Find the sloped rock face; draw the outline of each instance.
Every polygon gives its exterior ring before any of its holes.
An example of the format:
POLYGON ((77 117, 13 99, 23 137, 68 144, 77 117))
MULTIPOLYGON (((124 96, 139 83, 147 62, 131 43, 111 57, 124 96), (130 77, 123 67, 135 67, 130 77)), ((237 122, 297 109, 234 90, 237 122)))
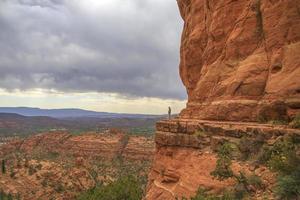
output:
MULTIPOLYGON (((219 192, 225 187, 233 185, 233 180, 221 181, 215 180, 210 176, 210 172, 214 170, 216 161, 215 155, 209 152, 205 153, 201 153, 201 151, 190 148, 179 148, 170 146, 168 147, 158 147, 156 157, 149 178, 149 189, 147 193, 146 199, 153 200, 171 200, 183 197, 190 197, 195 194, 199 187, 202 186, 210 189, 211 192, 219 192)), ((233 166, 238 169, 242 168, 238 165, 233 166)))
POLYGON ((184 21, 184 27, 182 35, 181 50, 180 75, 188 93, 188 101, 187 108, 181 112, 181 118, 191 118, 217 120, 244 121, 256 121, 262 116, 268 120, 285 119, 292 118, 296 112, 299 112, 300 104, 300 27, 299 0, 284 0, 280 1, 266 0, 244 0, 240 1, 224 0, 205 1, 201 0, 178 0, 181 15, 184 21))
MULTIPOLYGON (((161 121, 157 123, 155 140, 156 146, 156 151, 148 182, 146 200, 172 200, 192 197, 200 187, 206 189, 210 192, 218 194, 226 189, 233 188, 236 183, 234 180, 218 181, 210 174, 216 167, 218 147, 226 142, 239 147, 235 152, 240 155, 255 141, 268 148, 286 135, 300 137, 300 131, 283 125, 260 124, 256 122, 281 121, 291 121, 300 111, 300 25, 299 0, 238 0, 177 0, 180 12, 184 22, 180 53, 180 76, 187 90, 188 96, 187 106, 180 114, 178 119, 161 121)), ((259 167, 255 172, 270 190, 274 184, 274 174, 268 171, 264 165, 255 166, 250 161, 246 161, 237 157, 233 159, 232 169, 236 174, 240 171, 254 173, 254 168, 259 167)), ((259 192, 254 195, 252 199, 263 199, 259 192)))
MULTIPOLYGON (((247 145, 241 146, 242 142, 246 137, 248 142, 255 141, 267 146, 271 146, 282 137, 286 135, 292 135, 296 137, 300 137, 300 130, 295 129, 291 129, 284 125, 277 125, 263 124, 244 122, 234 122, 181 119, 175 119, 157 122, 157 130, 155 140, 157 148, 149 177, 146 200, 174 200, 177 196, 180 200, 183 197, 189 198, 193 196, 200 187, 208 190, 212 193, 220 194, 224 190, 234 186, 235 182, 233 179, 221 181, 216 180, 210 173, 216 168, 217 157, 216 152, 220 145, 226 142, 239 147, 235 153, 238 154, 243 151, 243 147, 247 149, 247 145)), ((258 166, 246 160, 235 158, 233 161, 232 170, 236 173, 242 171, 248 174, 254 173, 253 170, 257 167, 258 171, 262 170, 265 174, 259 174, 263 182, 266 183, 266 187, 271 188, 274 183, 274 175, 263 166, 258 166)), ((262 196, 253 196, 253 199, 262 199, 262 196)))

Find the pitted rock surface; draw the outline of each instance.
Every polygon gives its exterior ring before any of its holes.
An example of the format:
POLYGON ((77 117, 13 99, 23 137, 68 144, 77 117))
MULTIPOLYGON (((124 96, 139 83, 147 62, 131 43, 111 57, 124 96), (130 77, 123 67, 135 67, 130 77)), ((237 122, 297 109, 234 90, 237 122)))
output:
POLYGON ((177 0, 181 15, 184 21, 184 27, 181 41, 180 74, 188 93, 188 101, 187 108, 181 112, 181 118, 191 118, 217 120, 244 121, 257 121, 261 116, 268 120, 284 120, 292 118, 299 111, 300 97, 300 29, 299 0, 284 0, 280 1, 268 0, 243 0, 239 1, 225 0, 214 0, 210 1, 198 0, 177 0))

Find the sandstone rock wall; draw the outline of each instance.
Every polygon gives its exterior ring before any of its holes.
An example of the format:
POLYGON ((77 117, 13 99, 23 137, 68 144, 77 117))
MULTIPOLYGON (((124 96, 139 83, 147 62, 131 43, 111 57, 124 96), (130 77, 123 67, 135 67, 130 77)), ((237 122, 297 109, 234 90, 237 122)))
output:
POLYGON ((181 114, 181 118, 192 118, 218 120, 247 121, 256 121, 260 118, 267 118, 264 120, 287 120, 293 117, 300 108, 300 17, 299 8, 300 0, 283 0, 279 1, 269 0, 241 0, 237 1, 229 0, 178 0, 181 15, 184 21, 181 45, 180 74, 188 93, 188 100, 187 107, 181 114))
MULTIPOLYGON (((257 142, 269 148, 286 135, 300 136, 299 130, 292 129, 288 126, 256 123, 273 121, 288 122, 300 113, 300 0, 177 0, 180 12, 184 22, 180 53, 180 76, 187 90, 188 96, 187 106, 180 114, 179 119, 157 122, 155 142, 157 148, 149 177, 146 200, 172 200, 194 196, 199 187, 205 188, 212 193, 218 193, 234 184, 234 180, 219 181, 213 178, 210 173, 216 168, 216 152, 218 147, 226 142, 238 147, 235 153, 242 154, 245 148, 253 142, 257 142)), ((274 183, 274 175, 263 166, 252 166, 252 163, 235 157, 232 168, 234 172, 244 171, 258 175, 269 190, 274 183)), ((257 199, 263 198, 257 193, 250 198, 257 199)))

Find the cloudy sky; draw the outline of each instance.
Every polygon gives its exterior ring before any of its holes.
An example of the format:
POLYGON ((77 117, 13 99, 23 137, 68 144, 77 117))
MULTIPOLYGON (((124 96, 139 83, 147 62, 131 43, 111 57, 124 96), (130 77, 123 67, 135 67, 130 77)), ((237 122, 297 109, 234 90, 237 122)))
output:
POLYGON ((178 70, 179 44, 182 27, 182 23, 175 0, 0 0, 0 106, 27 106, 47 108, 81 108, 102 111, 136 113, 165 113, 168 105, 172 106, 176 113, 185 106, 186 92, 179 77, 178 70))

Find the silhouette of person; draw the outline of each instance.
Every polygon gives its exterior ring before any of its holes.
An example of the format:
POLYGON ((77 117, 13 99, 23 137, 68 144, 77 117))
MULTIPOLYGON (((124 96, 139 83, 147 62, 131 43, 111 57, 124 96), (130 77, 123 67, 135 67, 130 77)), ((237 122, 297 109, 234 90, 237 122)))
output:
POLYGON ((169 105, 168 110, 168 118, 170 121, 171 117, 171 107, 169 105))

